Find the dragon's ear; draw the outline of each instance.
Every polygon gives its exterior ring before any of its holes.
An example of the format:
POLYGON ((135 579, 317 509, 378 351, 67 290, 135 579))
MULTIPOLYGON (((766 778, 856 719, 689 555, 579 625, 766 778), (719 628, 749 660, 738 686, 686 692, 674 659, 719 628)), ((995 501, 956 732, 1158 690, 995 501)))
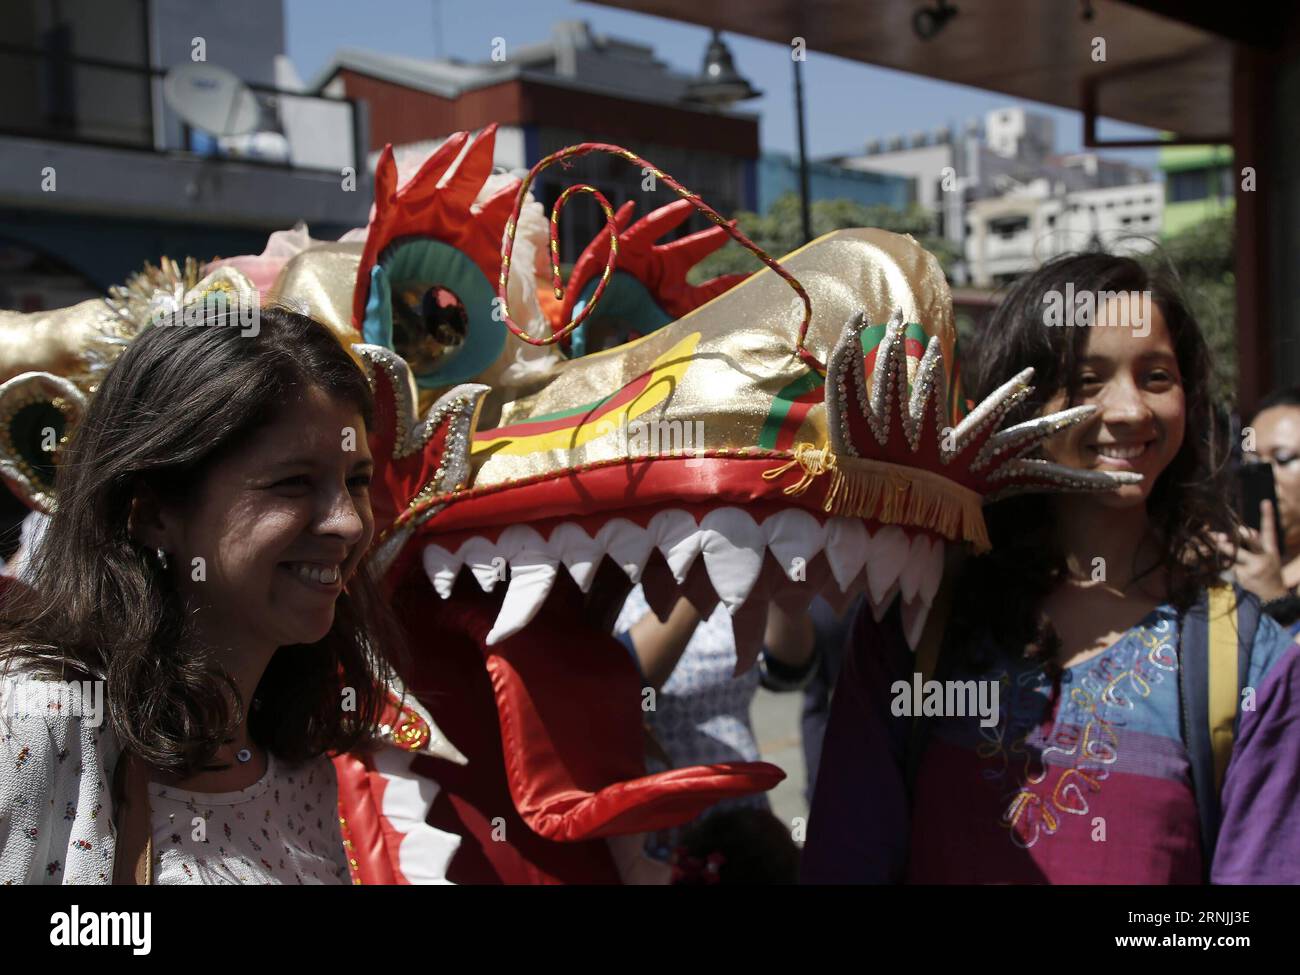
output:
MULTIPOLYGON (((686 221, 695 211, 691 201, 683 199, 664 205, 631 224, 632 202, 619 209, 615 221, 618 232, 618 262, 594 319, 621 333, 620 340, 626 340, 630 333, 646 334, 682 317, 746 278, 743 274, 724 275, 692 286, 686 276, 699 261, 731 240, 725 227, 717 226, 664 243, 656 242, 686 221)), ((574 265, 564 302, 552 319, 557 330, 591 300, 609 254, 609 235, 605 231, 593 238, 574 265)), ((586 323, 573 332, 571 351, 576 356, 591 350, 586 323)))
POLYGON ((31 508, 49 514, 55 507, 54 489, 57 453, 84 414, 86 398, 74 383, 48 373, 27 372, 0 384, 0 475, 19 498, 31 508))

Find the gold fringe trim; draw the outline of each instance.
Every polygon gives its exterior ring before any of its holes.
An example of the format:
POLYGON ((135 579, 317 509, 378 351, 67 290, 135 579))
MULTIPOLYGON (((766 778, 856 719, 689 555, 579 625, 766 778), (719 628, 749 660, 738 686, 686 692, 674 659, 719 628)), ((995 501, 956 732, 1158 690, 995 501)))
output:
POLYGON ((794 458, 782 466, 763 472, 766 481, 778 478, 797 465, 803 472, 798 482, 785 488, 783 493, 791 497, 803 494, 817 478, 829 472, 831 479, 822 508, 829 514, 870 519, 886 524, 896 524, 933 530, 951 540, 959 539, 972 543, 977 552, 988 551, 990 544, 982 511, 983 499, 978 493, 934 472, 879 461, 837 456, 828 444, 820 449, 809 443, 800 443, 794 447, 794 458))

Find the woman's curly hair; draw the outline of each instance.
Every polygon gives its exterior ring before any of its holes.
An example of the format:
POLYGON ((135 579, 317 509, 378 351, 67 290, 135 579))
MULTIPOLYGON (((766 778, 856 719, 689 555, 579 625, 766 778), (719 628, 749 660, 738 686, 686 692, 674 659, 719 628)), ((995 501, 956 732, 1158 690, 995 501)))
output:
MULTIPOLYGON (((1047 327, 1044 317, 1045 295, 1083 292, 1148 292, 1167 325, 1181 376, 1186 406, 1186 430, 1183 443, 1150 492, 1146 504, 1156 561, 1132 566, 1134 580, 1164 569, 1168 575, 1167 600, 1182 612, 1194 604, 1203 589, 1216 583, 1227 563, 1209 536, 1215 531, 1232 533, 1233 517, 1224 488, 1228 429, 1212 402, 1209 354, 1171 270, 1151 270, 1133 258, 1096 253, 1060 256, 1015 283, 982 329, 968 372, 968 393, 976 403, 1026 366, 1034 367, 1034 393, 1007 416, 1007 425, 1040 415, 1048 402, 1064 389, 1068 405, 1077 405, 1079 366, 1090 330, 1083 327, 1047 327)), ((1010 497, 985 508, 992 551, 966 561, 957 584, 950 630, 978 655, 982 644, 1005 654, 1053 655, 1054 637, 1042 614, 1042 603, 1066 575, 1066 559, 1056 538, 1056 508, 1050 495, 1033 494, 1010 497)))

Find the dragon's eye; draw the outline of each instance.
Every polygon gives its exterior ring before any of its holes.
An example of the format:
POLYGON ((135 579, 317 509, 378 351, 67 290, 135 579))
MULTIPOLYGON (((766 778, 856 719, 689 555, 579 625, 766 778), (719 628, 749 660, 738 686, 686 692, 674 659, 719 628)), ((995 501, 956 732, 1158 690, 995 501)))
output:
POLYGON ((458 349, 466 340, 469 319, 464 304, 452 290, 442 285, 404 282, 394 287, 392 298, 393 332, 394 348, 412 367, 417 374, 431 372, 448 352, 458 349))

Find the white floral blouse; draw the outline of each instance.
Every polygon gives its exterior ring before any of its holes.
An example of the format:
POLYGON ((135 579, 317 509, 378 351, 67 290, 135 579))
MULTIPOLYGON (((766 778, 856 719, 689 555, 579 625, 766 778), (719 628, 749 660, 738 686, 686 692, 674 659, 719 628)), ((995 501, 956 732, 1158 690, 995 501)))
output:
POLYGON ((269 754, 266 775, 247 789, 225 793, 194 793, 151 782, 150 799, 156 884, 348 884, 350 879, 338 822, 336 777, 331 762, 323 756, 300 766, 285 765, 269 754))
POLYGON ((23 689, 31 680, 15 672, 0 676, 0 884, 108 884, 112 881, 115 835, 108 782, 121 750, 107 725, 54 707, 35 709, 23 689))
MULTIPOLYGON (((121 748, 106 723, 56 703, 34 707, 31 680, 16 671, 0 675, 0 884, 108 884, 112 881, 116 834, 113 822, 111 780, 121 748)), ((219 794, 193 793, 150 783, 155 884, 344 884, 350 881, 338 824, 337 783, 332 765, 325 756, 299 766, 284 765, 270 755, 264 778, 242 791, 219 794)))

